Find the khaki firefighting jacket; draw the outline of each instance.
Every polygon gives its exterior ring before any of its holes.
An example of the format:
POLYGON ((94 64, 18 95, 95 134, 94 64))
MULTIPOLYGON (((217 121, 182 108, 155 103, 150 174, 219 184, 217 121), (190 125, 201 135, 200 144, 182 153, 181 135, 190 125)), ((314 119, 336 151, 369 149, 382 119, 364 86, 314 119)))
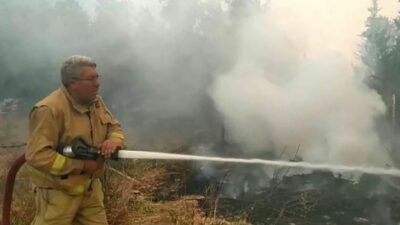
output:
POLYGON ((101 175, 102 169, 93 175, 83 173, 84 162, 81 160, 68 158, 56 152, 55 149, 69 145, 73 139, 80 137, 87 143, 96 146, 103 143, 106 139, 113 138, 118 138, 124 141, 124 134, 119 123, 106 107, 102 99, 98 97, 88 106, 84 106, 77 103, 70 95, 66 89, 62 87, 49 95, 35 105, 30 113, 29 136, 26 152, 26 158, 28 163, 28 167, 32 173, 32 180, 33 184, 39 187, 60 189, 70 194, 77 195, 87 192, 93 179, 101 175))

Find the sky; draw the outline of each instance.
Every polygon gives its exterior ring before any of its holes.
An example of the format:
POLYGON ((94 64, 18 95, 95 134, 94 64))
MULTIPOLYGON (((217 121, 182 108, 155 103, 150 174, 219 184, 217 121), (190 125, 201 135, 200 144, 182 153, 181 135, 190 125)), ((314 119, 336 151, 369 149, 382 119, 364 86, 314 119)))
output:
MULTIPOLYGON (((306 29, 308 32, 301 32, 304 36, 304 33, 309 36, 301 38, 307 40, 304 53, 306 56, 335 51, 341 54, 349 60, 354 62, 357 58, 355 54, 361 41, 360 35, 365 28, 365 21, 369 14, 368 9, 371 5, 371 0, 272 0, 270 3, 270 13, 283 28, 292 33, 293 29, 306 29)), ((399 9, 399 4, 397 0, 379 0, 378 3, 381 9, 381 14, 388 17, 392 17, 396 16, 399 9)))
MULTIPOLYGON (((289 33, 293 33, 293 30, 300 29, 306 29, 306 32, 298 32, 304 35, 304 33, 311 35, 302 38, 308 40, 303 47, 304 51, 304 56, 313 56, 327 52, 337 52, 353 63, 357 63, 358 59, 356 54, 358 46, 361 42, 360 35, 365 27, 365 21, 369 14, 368 9, 371 4, 371 0, 270 0, 269 8, 271 17, 274 17, 275 22, 281 25, 281 29, 289 33)), ((392 17, 396 16, 399 9, 399 5, 398 0, 379 0, 378 3, 381 9, 381 14, 388 17, 392 17)), ((154 0, 141 1, 137 0, 120 0, 123 1, 130 1, 135 2, 137 6, 149 8, 156 17, 160 9, 160 0, 154 0)), ((79 0, 80 4, 87 10, 88 14, 95 18, 96 16, 95 8, 97 4, 97 0, 79 0)), ((260 0, 261 4, 267 2, 267 0, 260 0)), ((203 0, 206 1, 219 1, 217 0, 203 0)), ((219 0, 222 5, 223 0, 219 0)))

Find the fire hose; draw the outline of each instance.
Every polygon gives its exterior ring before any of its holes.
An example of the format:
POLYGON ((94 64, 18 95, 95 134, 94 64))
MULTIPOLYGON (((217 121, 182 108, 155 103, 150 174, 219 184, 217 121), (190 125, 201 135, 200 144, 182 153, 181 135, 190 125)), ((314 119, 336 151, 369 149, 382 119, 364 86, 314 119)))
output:
POLYGON ((3 202, 2 221, 1 225, 10 225, 10 220, 11 206, 13 189, 15 181, 16 175, 21 166, 25 163, 26 159, 24 153, 23 155, 19 156, 15 162, 14 162, 9 171, 7 175, 3 202))

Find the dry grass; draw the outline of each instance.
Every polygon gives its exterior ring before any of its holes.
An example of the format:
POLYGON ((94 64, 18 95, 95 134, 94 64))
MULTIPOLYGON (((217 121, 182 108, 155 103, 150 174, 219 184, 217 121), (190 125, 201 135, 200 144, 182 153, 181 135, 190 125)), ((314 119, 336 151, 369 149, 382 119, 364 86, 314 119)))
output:
POLYGON ((106 173, 106 203, 108 216, 110 225, 176 225, 243 225, 247 223, 239 220, 236 222, 229 222, 223 219, 207 217, 198 204, 198 200, 202 200, 204 196, 184 196, 180 192, 190 171, 185 163, 175 163, 171 164, 154 161, 138 161, 124 166, 124 162, 118 165, 118 170, 130 177, 124 177, 119 174, 115 175, 110 172, 106 173), (135 180, 128 178, 133 176, 135 180))
POLYGON ((201 211, 197 200, 198 196, 191 197, 189 196, 180 200, 155 203, 142 199, 138 199, 134 204, 134 211, 121 220, 121 224, 126 225, 166 225, 170 224, 177 225, 244 225, 248 223, 239 221, 235 222, 229 222, 223 219, 215 218, 210 218, 205 215, 203 211, 201 211))

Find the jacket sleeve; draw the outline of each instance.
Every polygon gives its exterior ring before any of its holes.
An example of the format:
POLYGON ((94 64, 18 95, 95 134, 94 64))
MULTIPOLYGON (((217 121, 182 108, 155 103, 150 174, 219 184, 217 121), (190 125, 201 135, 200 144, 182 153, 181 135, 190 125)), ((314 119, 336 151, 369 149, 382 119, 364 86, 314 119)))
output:
POLYGON ((31 111, 29 125, 29 134, 28 143, 26 151, 26 159, 28 164, 42 172, 58 176, 71 173, 78 174, 82 172, 85 161, 68 158, 60 154, 55 151, 58 145, 58 139, 60 128, 54 115, 48 106, 40 106, 40 107, 36 107, 31 111))
POLYGON ((111 113, 110 113, 107 108, 107 114, 109 114, 110 122, 108 125, 107 130, 107 139, 113 138, 117 138, 121 140, 124 146, 125 146, 125 136, 123 131, 121 125, 111 113))
POLYGON ((106 106, 103 100, 101 99, 100 98, 101 105, 103 109, 103 113, 101 116, 102 121, 105 123, 107 123, 107 136, 106 134, 107 139, 116 138, 120 139, 123 145, 125 146, 125 137, 124 132, 119 122, 112 114, 106 106))

